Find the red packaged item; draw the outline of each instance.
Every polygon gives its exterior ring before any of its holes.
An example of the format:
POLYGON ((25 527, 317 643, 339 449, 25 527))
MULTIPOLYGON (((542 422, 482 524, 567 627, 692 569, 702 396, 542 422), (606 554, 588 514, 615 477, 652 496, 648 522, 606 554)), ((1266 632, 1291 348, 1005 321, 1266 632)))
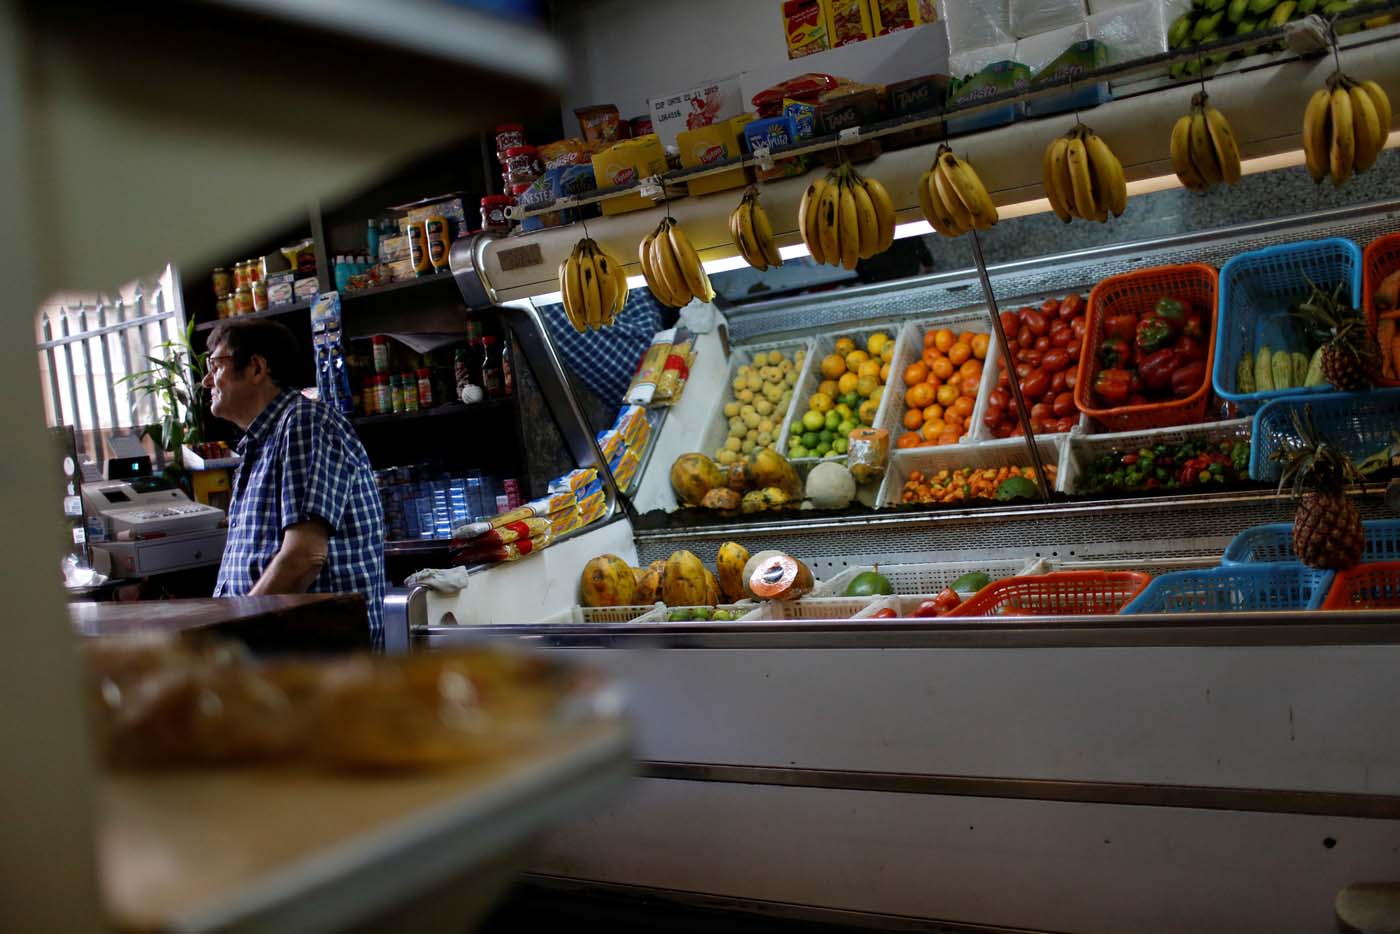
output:
POLYGON ((836 88, 840 83, 838 79, 831 75, 819 73, 806 73, 773 86, 754 95, 751 102, 761 118, 781 117, 786 99, 794 100, 814 106, 820 102, 822 94, 836 88))
POLYGON ((630 129, 632 138, 639 138, 654 133, 653 122, 651 115, 644 114, 640 116, 634 117, 629 120, 630 129))
POLYGON ((519 124, 504 124, 496 127, 496 153, 503 154, 510 149, 527 145, 523 126, 519 124))
POLYGON ((831 45, 827 20, 822 0, 785 0, 782 10, 789 59, 794 59, 829 49, 831 45))

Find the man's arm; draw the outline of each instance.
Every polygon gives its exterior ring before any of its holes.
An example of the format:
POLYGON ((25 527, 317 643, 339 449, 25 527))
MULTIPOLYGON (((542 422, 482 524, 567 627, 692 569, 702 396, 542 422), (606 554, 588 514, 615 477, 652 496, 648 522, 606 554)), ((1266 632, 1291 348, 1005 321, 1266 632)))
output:
POLYGON ((263 574, 250 591, 250 595, 283 594, 304 593, 317 577, 327 560, 330 526, 324 520, 314 518, 289 526, 284 530, 281 546, 263 574))

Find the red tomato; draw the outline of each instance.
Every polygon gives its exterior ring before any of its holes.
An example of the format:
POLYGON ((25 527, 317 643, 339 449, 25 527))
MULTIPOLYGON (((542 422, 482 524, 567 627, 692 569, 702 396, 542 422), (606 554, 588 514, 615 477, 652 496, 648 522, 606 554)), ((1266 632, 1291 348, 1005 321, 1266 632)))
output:
POLYGON ((1002 327, 1009 341, 1014 338, 1020 326, 1019 318, 1015 312, 1007 311, 1001 311, 1000 316, 1002 327))
POLYGON ((1061 392, 1065 391, 1068 371, 1062 369, 1053 373, 1050 386, 1050 392, 1057 395, 1061 392))
POLYGON ((1048 334, 1037 337, 1036 341, 1034 345, 1034 349, 1043 353, 1052 346, 1052 341, 1048 334))
POLYGON ((1069 326, 1057 321, 1055 326, 1051 330, 1049 335, 1051 343, 1057 347, 1065 347, 1074 342, 1074 337, 1072 329, 1069 326))
POLYGON ((1071 415, 1077 411, 1074 401, 1073 393, 1069 392, 1062 392, 1055 397, 1053 404, 1053 411, 1056 418, 1062 419, 1071 415))
POLYGON ((1085 332, 1086 334, 1087 326, 1083 317, 1077 317, 1070 320, 1070 325, 1076 341, 1082 342, 1085 332))
POLYGON ((1029 327, 1023 324, 1016 336, 1016 344, 1023 348, 1033 346, 1036 335, 1031 331, 1029 327))
POLYGON ((1021 379, 1021 388, 1024 395, 1028 397, 1038 399, 1044 395, 1049 386, 1049 375, 1042 369, 1035 369, 1021 379))
POLYGON ((1040 422, 1052 415, 1053 411, 1052 406, 1039 401, 1031 407, 1030 413, 1034 422, 1040 422))
POLYGON ((1037 337, 1048 333, 1049 328, 1049 324, 1045 315, 1038 311, 1032 310, 1023 314, 1022 319, 1024 325, 1028 329, 1037 337))
POLYGON ((1045 352, 1041 359, 1041 365, 1047 370, 1054 373, 1067 369, 1071 361, 1066 350, 1060 349, 1053 349, 1045 352))
POLYGON ((1066 432, 1071 430, 1079 420, 1076 416, 1069 416, 1059 420, 1056 424, 1056 431, 1061 432, 1066 432))
POLYGON ((1072 363, 1077 363, 1082 353, 1082 344, 1078 342, 1073 342, 1064 348, 1064 349, 1069 358, 1072 363))
POLYGON ((1024 380, 1031 372, 1034 368, 1030 364, 1018 362, 1015 367, 1015 371, 1019 380, 1024 380))
POLYGON ((984 425, 990 429, 995 429, 1003 422, 1004 408, 1000 406, 994 406, 988 403, 984 416, 984 425))
POLYGON ((1018 362, 1028 364, 1032 366, 1039 366, 1042 355, 1040 351, 1033 349, 1024 349, 1017 352, 1017 358, 1018 362))
POLYGON ((1072 392, 1075 388, 1077 384, 1077 369, 1072 369, 1065 371, 1065 389, 1072 392))
POLYGON ((896 618, 897 614, 895 610, 886 606, 873 614, 871 618, 885 619, 892 618, 896 618))
POLYGON ((1047 298, 1041 304, 1039 310, 1048 318, 1055 316, 1058 312, 1059 307, 1061 303, 1057 300, 1052 298, 1047 298))
POLYGON ((999 387, 993 390, 988 397, 988 405, 995 406, 1000 409, 1004 408, 1010 403, 1010 397, 1008 391, 999 387))
POLYGON ((916 618, 936 618, 939 614, 939 606, 935 600, 930 599, 921 602, 911 615, 916 618))
POLYGON ((1059 304, 1059 315, 1061 319, 1071 319, 1082 315, 1085 310, 1085 303, 1083 297, 1077 293, 1065 297, 1059 304))

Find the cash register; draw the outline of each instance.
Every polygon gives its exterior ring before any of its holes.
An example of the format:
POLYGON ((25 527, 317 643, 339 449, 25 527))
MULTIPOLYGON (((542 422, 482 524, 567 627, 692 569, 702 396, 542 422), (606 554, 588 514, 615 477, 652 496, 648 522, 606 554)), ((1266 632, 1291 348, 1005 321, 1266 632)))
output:
MULTIPOLYGON (((81 490, 94 568, 108 576, 132 578, 214 564, 221 560, 226 537, 225 514, 221 509, 193 501, 169 481, 154 476, 150 459, 132 438, 111 438, 114 456, 106 462, 105 476, 84 480, 81 490)), ((93 465, 85 465, 95 473, 93 465)))

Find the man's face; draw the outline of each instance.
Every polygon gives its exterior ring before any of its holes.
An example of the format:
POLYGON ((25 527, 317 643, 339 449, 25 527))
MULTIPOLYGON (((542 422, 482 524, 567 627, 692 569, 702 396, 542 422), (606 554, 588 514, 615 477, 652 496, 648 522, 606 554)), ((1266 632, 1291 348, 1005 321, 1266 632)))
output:
POLYGON ((208 359, 208 370, 202 384, 210 391, 211 411, 215 416, 226 419, 245 429, 262 409, 264 403, 261 397, 260 384, 265 381, 265 370, 261 357, 255 356, 241 372, 236 369, 232 355, 222 343, 210 348, 208 359))

